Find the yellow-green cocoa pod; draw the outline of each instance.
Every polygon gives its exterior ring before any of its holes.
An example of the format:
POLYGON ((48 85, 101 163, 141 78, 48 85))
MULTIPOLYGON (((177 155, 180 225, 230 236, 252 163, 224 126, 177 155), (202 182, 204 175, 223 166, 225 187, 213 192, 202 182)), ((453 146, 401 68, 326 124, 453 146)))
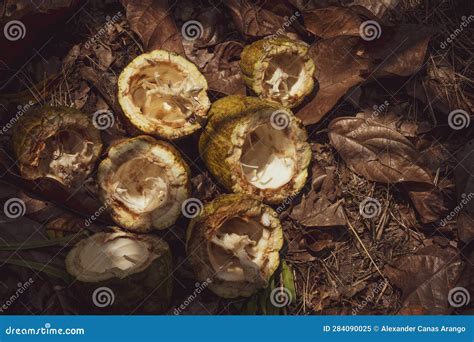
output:
POLYGON ((188 228, 186 246, 188 257, 198 280, 206 283, 211 290, 218 295, 225 298, 246 297, 250 296, 262 288, 267 287, 270 278, 278 267, 280 262, 279 253, 283 245, 283 233, 281 224, 274 210, 251 196, 239 194, 229 194, 220 196, 205 205, 199 216, 191 220, 188 228))
POLYGON ((53 178, 68 187, 75 187, 80 186, 93 169, 102 149, 102 143, 99 131, 93 124, 91 119, 85 114, 76 109, 62 106, 55 107, 44 106, 29 110, 15 123, 12 139, 12 143, 21 176, 30 180, 46 177, 53 178))
POLYGON ((236 96, 228 96, 214 102, 209 113, 209 121, 200 138, 199 145, 200 154, 209 169, 219 182, 232 192, 250 194, 266 202, 274 204, 282 202, 285 198, 296 195, 302 188, 306 182, 311 155, 310 147, 307 141, 307 134, 300 120, 294 116, 290 110, 254 97, 236 96))
POLYGON ((175 139, 189 135, 199 129, 205 120, 210 103, 207 93, 208 85, 205 78, 194 64, 183 57, 171 52, 163 50, 155 50, 138 56, 122 71, 118 81, 118 99, 124 114, 135 127, 146 133, 158 136, 165 139, 175 139))
POLYGON ((98 174, 99 195, 105 206, 109 208, 113 220, 120 226, 135 232, 145 232, 155 229, 164 229, 174 224, 181 212, 182 203, 190 196, 189 168, 177 150, 169 144, 155 139, 149 136, 139 136, 116 143, 108 150, 108 155, 99 165, 98 174))
POLYGON ((85 310, 93 312, 120 313, 129 312, 153 314, 162 313, 169 307, 173 288, 172 277, 172 256, 168 244, 157 236, 149 235, 138 235, 122 231, 107 233, 103 232, 95 234, 78 242, 66 256, 66 269, 75 279, 74 286, 78 295, 83 301, 85 310))
POLYGON ((308 53, 309 46, 304 42, 283 37, 263 39, 255 42, 245 47, 241 55, 240 65, 243 73, 244 80, 248 87, 261 98, 273 102, 277 103, 289 108, 295 107, 303 101, 304 97, 312 92, 314 85, 313 75, 316 67, 308 53))

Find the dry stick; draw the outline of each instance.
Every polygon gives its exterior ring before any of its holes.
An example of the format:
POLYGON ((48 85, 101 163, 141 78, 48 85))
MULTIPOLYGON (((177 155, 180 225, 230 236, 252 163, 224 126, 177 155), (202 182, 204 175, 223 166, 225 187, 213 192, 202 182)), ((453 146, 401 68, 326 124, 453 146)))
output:
POLYGON ((386 279, 373 259, 362 241, 359 236, 357 232, 348 219, 344 209, 344 215, 347 223, 350 228, 354 234, 356 238, 361 245, 363 249, 372 263, 375 267, 377 271, 385 281, 387 281, 386 279))

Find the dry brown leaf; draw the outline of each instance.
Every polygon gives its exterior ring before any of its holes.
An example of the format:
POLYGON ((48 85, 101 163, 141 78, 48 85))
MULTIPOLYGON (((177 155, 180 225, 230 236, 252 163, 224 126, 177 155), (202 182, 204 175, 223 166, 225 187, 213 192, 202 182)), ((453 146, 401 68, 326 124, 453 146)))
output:
POLYGON ((376 20, 377 18, 372 15, 372 13, 363 7, 359 6, 354 6, 352 7, 330 7, 312 10, 303 12, 303 15, 306 29, 315 35, 322 38, 329 38, 343 35, 360 37, 360 27, 363 22, 367 20, 376 20))
POLYGON ((461 241, 468 243, 474 239, 474 159, 474 140, 470 140, 456 155, 456 157, 458 164, 455 169, 455 178, 458 197, 458 208, 462 211, 457 218, 457 222, 458 235, 461 241))
POLYGON ((209 89, 215 91, 228 95, 240 94, 245 95, 246 91, 245 85, 242 78, 242 75, 239 63, 240 58, 240 54, 243 48, 243 44, 233 41, 227 41, 216 46, 212 57, 203 69, 203 73, 207 80, 208 81, 209 89))
POLYGON ((410 184, 405 187, 408 194, 419 216, 422 223, 430 223, 435 222, 443 218, 448 211, 443 194, 439 188, 434 185, 426 184, 416 185, 410 184))
POLYGON ((331 144, 335 147, 350 169, 369 180, 384 183, 415 182, 432 184, 433 178, 422 162, 420 154, 411 142, 400 133, 378 123, 360 118, 350 117, 343 117, 333 120, 329 125, 329 136, 331 144))
POLYGON ((133 31, 139 36, 143 43, 145 51, 149 51, 157 49, 163 49, 181 54, 184 53, 182 42, 182 37, 172 16, 172 10, 168 0, 122 0, 122 3, 126 10, 127 19, 133 31))
POLYGON ((334 178, 335 171, 334 167, 330 167, 325 170, 314 170, 320 168, 316 165, 313 169, 313 182, 311 191, 306 195, 304 195, 300 203, 293 208, 290 217, 296 220, 301 224, 308 227, 321 227, 344 226, 346 222, 345 216, 343 210, 343 200, 335 201, 334 195, 337 185, 334 178), (319 171, 325 172, 319 177, 315 178, 319 171))
POLYGON ((364 79, 370 68, 370 62, 364 52, 359 45, 360 39, 356 37, 344 36, 320 40, 310 47, 310 54, 314 61, 316 66, 315 77, 319 84, 319 88, 315 97, 296 114, 307 125, 319 122, 323 116, 333 108, 349 89, 361 83, 364 79))
POLYGON ((407 255, 400 258, 391 266, 386 266, 384 271, 391 283, 402 290, 402 298, 403 304, 398 314, 449 314, 451 309, 448 305, 448 293, 456 284, 462 271, 463 265, 456 251, 450 248, 444 249, 436 245, 431 245, 420 250, 414 255, 407 255))

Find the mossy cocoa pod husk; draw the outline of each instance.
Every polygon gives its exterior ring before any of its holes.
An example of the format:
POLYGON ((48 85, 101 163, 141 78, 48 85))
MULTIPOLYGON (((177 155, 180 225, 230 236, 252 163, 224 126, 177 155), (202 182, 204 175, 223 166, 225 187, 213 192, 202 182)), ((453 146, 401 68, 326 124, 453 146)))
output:
POLYGON ((313 75, 315 70, 315 65, 308 53, 310 47, 304 42, 283 37, 277 37, 275 38, 268 38, 257 41, 245 47, 241 55, 240 65, 243 74, 243 78, 248 87, 261 98, 269 101, 277 103, 289 108, 295 107, 303 101, 304 97, 312 92, 314 85, 313 75))
POLYGON ((149 235, 138 235, 118 230, 114 232, 105 232, 97 233, 80 241, 71 249, 66 258, 66 269, 75 279, 73 286, 79 298, 84 304, 84 310, 95 313, 140 314, 155 314, 164 313, 170 305, 173 288, 172 275, 172 256, 168 244, 157 236, 149 235))
POLYGON ((155 50, 136 57, 122 72, 118 81, 118 99, 124 114, 133 125, 143 132, 161 137, 170 140, 180 138, 191 134, 198 130, 205 121, 210 102, 207 93, 208 85, 205 78, 194 64, 183 57, 172 52, 161 50, 155 50))
POLYGON ((113 220, 122 227, 135 232, 147 232, 153 229, 164 229, 174 224, 181 212, 182 203, 190 196, 190 172, 189 168, 178 151, 168 143, 157 140, 149 136, 140 136, 124 140, 114 145, 109 149, 107 157, 100 164, 98 170, 98 176, 99 194, 102 201, 109 209, 113 220))
POLYGON ((12 143, 13 149, 18 162, 19 171, 22 177, 29 180, 33 180, 44 177, 53 178, 67 187, 75 187, 80 186, 93 169, 102 149, 102 143, 99 130, 93 126, 92 119, 77 109, 61 106, 55 107, 47 106, 31 109, 21 116, 13 128, 12 143))
POLYGON ((213 175, 230 191, 237 193, 243 193, 252 195, 268 203, 276 204, 291 196, 295 196, 303 187, 308 175, 308 168, 311 158, 311 151, 307 139, 307 134, 300 120, 294 116, 290 110, 268 102, 255 97, 235 96, 228 96, 214 102, 209 113, 209 121, 200 138, 199 145, 200 155, 213 175))
POLYGON ((270 278, 278 267, 280 261, 279 252, 283 245, 283 233, 281 224, 274 210, 256 199, 247 195, 237 194, 227 194, 219 197, 205 205, 200 215, 190 221, 187 233, 186 251, 196 277, 199 281, 209 283, 209 288, 217 295, 225 298, 246 297, 250 296, 260 289, 267 287, 270 278))

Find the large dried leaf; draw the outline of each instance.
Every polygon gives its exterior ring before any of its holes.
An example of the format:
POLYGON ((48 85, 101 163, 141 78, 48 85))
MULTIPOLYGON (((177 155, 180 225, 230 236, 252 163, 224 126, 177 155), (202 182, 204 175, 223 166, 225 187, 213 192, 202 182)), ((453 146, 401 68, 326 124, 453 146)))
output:
POLYGON ((424 248, 414 255, 407 255, 400 258, 391 266, 385 267, 384 271, 392 284, 401 289, 403 294, 402 298, 403 304, 398 314, 449 314, 451 310, 448 304, 448 293, 454 287, 458 280, 462 270, 463 264, 455 251, 449 248, 443 249, 436 245, 432 245, 424 248))
POLYGON ((127 19, 133 31, 139 36, 143 43, 145 50, 150 51, 156 49, 163 49, 179 53, 184 53, 181 34, 177 27, 172 15, 172 9, 168 0, 122 0, 122 3, 126 10, 127 19))
POLYGON ((367 20, 372 20, 376 19, 371 12, 360 6, 354 6, 349 8, 345 7, 330 7, 312 10, 303 12, 303 15, 306 29, 313 34, 322 38, 329 38, 343 35, 360 37, 360 27, 363 22, 367 20))
POLYGON ((372 181, 387 183, 409 182, 432 183, 433 178, 422 162, 420 154, 409 140, 396 131, 380 124, 362 118, 346 117, 334 119, 329 125, 329 136, 331 144, 335 147, 348 166, 356 173, 372 181))
POLYGON ((401 76, 408 76, 418 71, 423 65, 428 42, 432 32, 422 27, 414 25, 404 25, 397 29, 387 28, 381 34, 381 38, 366 42, 359 37, 344 35, 320 40, 311 46, 310 53, 316 65, 315 77, 319 83, 319 89, 315 97, 298 112, 297 116, 301 118, 306 125, 318 123, 350 89, 360 84, 370 77, 401 76))
POLYGON ((310 47, 310 54, 313 59, 316 66, 315 77, 319 84, 319 89, 315 97, 296 114, 307 125, 319 122, 325 114, 329 112, 336 104, 347 92, 351 88, 359 84, 364 81, 370 68, 370 62, 364 51, 359 45, 360 39, 356 37, 344 36, 320 40, 310 47))

